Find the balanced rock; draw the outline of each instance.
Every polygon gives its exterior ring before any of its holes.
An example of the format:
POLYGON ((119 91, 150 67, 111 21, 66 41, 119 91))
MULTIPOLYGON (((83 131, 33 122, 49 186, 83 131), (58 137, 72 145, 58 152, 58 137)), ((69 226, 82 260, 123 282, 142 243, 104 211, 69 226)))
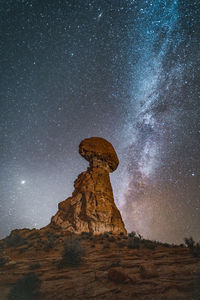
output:
POLYGON ((114 202, 112 187, 110 182, 109 173, 114 171, 117 167, 119 162, 117 155, 113 147, 109 142, 102 138, 96 137, 92 137, 82 141, 79 146, 79 154, 89 161, 89 167, 86 171, 81 173, 75 181, 74 186, 75 189, 71 197, 58 204, 58 211, 55 216, 52 217, 51 221, 51 225, 55 225, 60 227, 64 230, 76 233, 87 232, 91 232, 94 234, 101 234, 105 232, 111 232, 118 235, 120 232, 127 233, 119 211, 114 202))

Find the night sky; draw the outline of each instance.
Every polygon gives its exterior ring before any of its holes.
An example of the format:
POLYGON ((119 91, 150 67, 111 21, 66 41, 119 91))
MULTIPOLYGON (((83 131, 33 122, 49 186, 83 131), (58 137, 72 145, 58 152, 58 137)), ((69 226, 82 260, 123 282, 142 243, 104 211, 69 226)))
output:
POLYGON ((120 209, 128 231, 135 231, 147 238, 176 243, 183 242, 184 237, 191 236, 196 240, 200 239, 200 59, 200 1, 186 0, 86 0, 55 1, 45 0, 2 0, 0 8, 1 31, 0 132, 0 237, 4 237, 14 228, 35 227, 39 228, 49 223, 51 216, 57 212, 57 203, 70 196, 73 190, 73 183, 79 173, 87 169, 88 164, 78 153, 78 145, 82 139, 93 136, 103 137, 112 143, 119 157, 120 165, 111 177, 116 203, 120 209))

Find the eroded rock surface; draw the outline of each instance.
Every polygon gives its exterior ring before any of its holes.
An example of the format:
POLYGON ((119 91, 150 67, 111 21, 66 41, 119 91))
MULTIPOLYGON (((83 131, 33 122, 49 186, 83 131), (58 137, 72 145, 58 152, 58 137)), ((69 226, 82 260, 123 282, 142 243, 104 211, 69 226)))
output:
POLYGON ((55 216, 52 217, 51 222, 52 225, 56 225, 67 231, 78 233, 85 232, 91 232, 95 234, 99 234, 110 231, 113 233, 118 234, 122 232, 126 234, 126 230, 119 211, 115 205, 111 183, 110 184, 109 172, 113 172, 117 168, 119 161, 116 153, 113 147, 109 142, 102 138, 92 137, 82 141, 79 146, 79 152, 87 161, 88 159, 90 165, 87 171, 81 173, 75 181, 74 186, 75 189, 71 196, 64 201, 58 204, 59 209, 55 216))

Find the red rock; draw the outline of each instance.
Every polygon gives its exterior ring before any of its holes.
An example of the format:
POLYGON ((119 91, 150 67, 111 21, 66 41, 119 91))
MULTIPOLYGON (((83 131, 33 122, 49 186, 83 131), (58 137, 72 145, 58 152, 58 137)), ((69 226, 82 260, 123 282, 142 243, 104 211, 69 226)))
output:
POLYGON ((60 226, 63 230, 70 231, 77 233, 86 232, 91 232, 94 234, 101 234, 105 232, 111 232, 118 235, 120 232, 127 233, 119 211, 114 202, 114 198, 109 176, 109 172, 113 171, 117 168, 119 161, 116 153, 112 145, 104 139, 95 137, 94 138, 86 139, 81 142, 79 148, 79 152, 85 159, 89 160, 90 166, 86 171, 81 173, 75 181, 74 186, 75 189, 71 196, 64 201, 58 204, 59 209, 55 216, 52 217, 51 224, 60 226))
POLYGON ((130 281, 132 283, 133 283, 133 279, 121 269, 119 268, 113 268, 108 271, 108 278, 109 280, 119 284, 122 283, 124 283, 130 281))
POLYGON ((102 138, 96 137, 92 137, 82 141, 79 146, 79 151, 80 155, 90 162, 90 165, 95 166, 96 166, 100 165, 101 167, 108 168, 109 172, 112 172, 116 170, 119 163, 119 161, 116 153, 111 143, 110 143, 106 140, 102 138))

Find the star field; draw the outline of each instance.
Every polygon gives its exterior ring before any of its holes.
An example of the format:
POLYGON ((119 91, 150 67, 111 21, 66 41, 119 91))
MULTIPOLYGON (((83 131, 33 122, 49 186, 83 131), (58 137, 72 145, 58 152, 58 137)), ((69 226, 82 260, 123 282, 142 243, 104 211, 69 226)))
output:
POLYGON ((137 0, 129 1, 71 1, 8 0, 1 4, 0 12, 2 28, 1 49, 1 82, 0 137, 1 141, 0 172, 0 237, 6 236, 13 228, 34 227, 41 227, 49 223, 51 217, 57 210, 57 204, 71 195, 74 181, 79 173, 87 169, 87 162, 82 159, 78 153, 78 146, 81 140, 87 137, 98 136, 105 138, 113 144, 119 157, 120 165, 111 177, 116 202, 121 211, 128 231, 136 231, 148 238, 177 243, 182 242, 184 237, 192 235, 196 240, 200 240, 200 162, 199 158, 200 134, 200 87, 200 39, 199 2, 194 0, 187 2, 182 0, 160 1, 137 0))

